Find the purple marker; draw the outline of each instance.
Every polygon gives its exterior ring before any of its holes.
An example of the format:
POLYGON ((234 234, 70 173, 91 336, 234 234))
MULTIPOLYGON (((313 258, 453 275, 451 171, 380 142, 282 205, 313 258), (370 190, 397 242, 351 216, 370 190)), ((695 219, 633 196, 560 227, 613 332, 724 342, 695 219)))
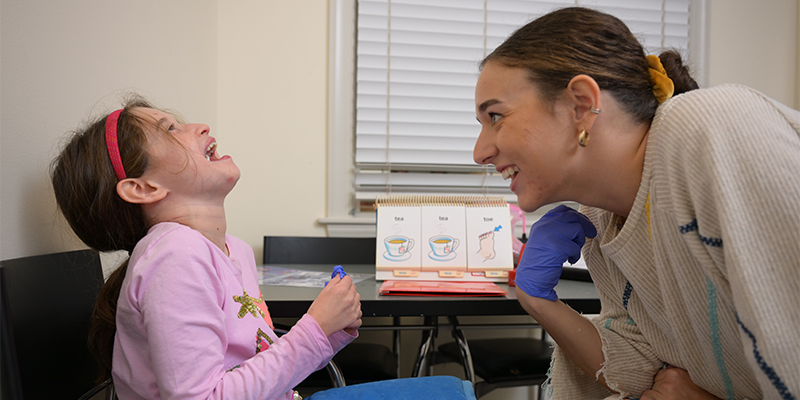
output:
POLYGON ((334 278, 337 274, 337 272, 340 276, 340 279, 344 278, 347 275, 343 269, 344 268, 340 265, 338 265, 333 268, 333 272, 331 278, 334 278))

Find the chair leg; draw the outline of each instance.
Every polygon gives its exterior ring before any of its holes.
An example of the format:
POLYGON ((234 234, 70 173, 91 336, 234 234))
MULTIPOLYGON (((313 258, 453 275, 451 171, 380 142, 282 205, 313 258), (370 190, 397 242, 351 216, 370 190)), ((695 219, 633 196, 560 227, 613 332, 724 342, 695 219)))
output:
MULTIPOLYGON (((428 359, 431 354, 434 344, 435 329, 431 330, 422 330, 422 338, 418 353, 418 357, 411 375, 413 377, 420 377, 424 367, 428 375, 430 375, 430 368, 428 368, 432 362, 428 359)), ((425 325, 435 326, 436 322, 435 317, 425 317, 425 325)))
POLYGON ((462 362, 465 372, 466 380, 469 380, 475 389, 476 381, 472 359, 467 340, 464 334, 463 330, 459 329, 457 318, 453 316, 454 317, 449 317, 452 327, 452 335, 456 342, 460 351, 462 362))
POLYGON ((335 362, 331 361, 326 365, 326 370, 328 373, 332 382, 333 387, 336 388, 347 386, 346 385, 345 379, 341 370, 335 362))
POLYGON ((466 338, 465 337, 462 330, 458 329, 453 331, 453 336, 458 344, 461 356, 465 371, 466 379, 470 381, 474 386, 476 382, 473 363, 471 355, 466 338))
MULTIPOLYGON (((393 350, 395 357, 397 361, 396 367, 397 377, 401 377, 400 349, 401 343, 400 330, 396 328, 393 332, 393 350)), ((393 323, 395 327, 400 326, 400 317, 395 316, 393 319, 393 323)))

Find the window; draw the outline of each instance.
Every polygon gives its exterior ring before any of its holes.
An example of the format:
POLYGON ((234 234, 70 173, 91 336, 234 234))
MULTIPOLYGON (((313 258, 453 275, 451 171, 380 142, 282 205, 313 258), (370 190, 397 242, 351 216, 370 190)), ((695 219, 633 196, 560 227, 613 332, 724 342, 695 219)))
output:
POLYGON ((690 0, 331 0, 331 94, 329 111, 329 217, 359 216, 363 205, 368 205, 378 194, 488 194, 505 196, 509 201, 516 201, 507 184, 492 168, 473 164, 472 150, 480 129, 475 119, 473 94, 480 61, 517 28, 530 20, 559 7, 579 5, 601 9, 624 20, 652 55, 662 48, 678 48, 692 64, 701 66, 694 74, 702 81, 702 60, 704 1, 690 0))

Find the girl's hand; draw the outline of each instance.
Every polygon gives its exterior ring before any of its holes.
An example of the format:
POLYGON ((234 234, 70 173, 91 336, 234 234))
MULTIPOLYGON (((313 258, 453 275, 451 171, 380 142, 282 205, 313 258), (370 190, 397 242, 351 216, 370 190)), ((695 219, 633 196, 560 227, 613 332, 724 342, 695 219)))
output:
POLYGON ((327 336, 344 329, 351 335, 361 326, 361 310, 360 297, 352 280, 348 275, 341 279, 337 274, 326 286, 311 305, 307 313, 314 318, 327 336))
POLYGON ((673 366, 667 366, 667 368, 659 371, 655 376, 653 388, 644 392, 639 400, 666 400, 679 399, 684 400, 688 399, 709 400, 718 400, 718 398, 696 385, 691 379, 687 371, 673 366))

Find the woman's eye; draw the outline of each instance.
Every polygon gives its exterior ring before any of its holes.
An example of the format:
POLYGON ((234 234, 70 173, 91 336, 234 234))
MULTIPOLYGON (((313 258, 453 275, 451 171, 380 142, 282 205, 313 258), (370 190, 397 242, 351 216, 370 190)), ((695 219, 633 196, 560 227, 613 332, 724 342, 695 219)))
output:
POLYGON ((497 123, 498 121, 501 117, 501 115, 496 113, 490 113, 489 115, 492 122, 493 123, 497 123))
POLYGON ((168 127, 168 131, 170 132, 174 130, 175 129, 175 125, 173 124, 172 124, 168 127))

